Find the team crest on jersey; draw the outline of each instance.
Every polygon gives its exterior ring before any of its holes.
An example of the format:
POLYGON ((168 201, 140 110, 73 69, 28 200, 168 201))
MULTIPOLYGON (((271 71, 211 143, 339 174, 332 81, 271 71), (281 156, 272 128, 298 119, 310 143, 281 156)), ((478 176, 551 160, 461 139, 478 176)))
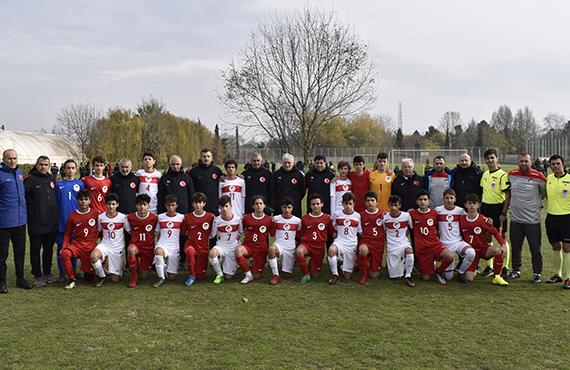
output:
POLYGON ((266 181, 265 177, 261 176, 263 177, 260 177, 259 181, 262 183, 264 183, 266 181))
POLYGON ((150 232, 152 229, 153 228, 151 224, 147 224, 149 225, 146 225, 145 230, 148 232, 150 232))
POLYGON ((322 231, 323 229, 324 231, 325 227, 324 223, 319 223, 318 225, 318 229, 322 231))
POLYGON ((413 185, 418 186, 419 185, 419 181, 413 181, 413 185))
POLYGON ((110 230, 114 230, 115 228, 115 226, 113 222, 109 222, 107 227, 109 231, 110 230))
POLYGON ((343 190, 346 191, 350 190, 349 189, 348 184, 344 184, 343 186, 343 190))
POLYGON ((563 189, 562 192, 562 197, 567 197, 568 195, 568 189, 563 189))
POLYGON ((330 183, 330 179, 329 178, 325 178, 324 181, 327 185, 328 184, 330 183))
POLYGON ((131 181, 130 186, 133 190, 136 186, 137 185, 133 182, 132 183, 131 181))
POLYGON ((103 186, 102 191, 104 192, 102 193, 107 193, 108 189, 108 187, 107 186, 103 186))
POLYGON ((495 190, 497 186, 497 184, 493 182, 492 184, 491 182, 490 188, 491 190, 495 190))
POLYGON ((152 177, 148 176, 146 177, 145 178, 145 182, 150 183, 152 182, 152 177))
POLYGON ((533 183, 533 179, 531 178, 529 178, 528 181, 529 184, 533 183))
POLYGON ((476 234, 480 234, 482 230, 480 227, 475 227, 474 229, 474 233, 476 234))
POLYGON ((433 219, 428 219, 427 221, 427 225, 429 226, 433 226, 434 222, 433 219))
POLYGON ((210 226, 211 225, 207 222, 204 222, 202 226, 204 230, 208 230, 210 226))
POLYGON ((385 179, 386 182, 390 183, 392 180, 393 179, 389 176, 386 176, 385 179))
POLYGON ((79 192, 80 188, 79 184, 76 184, 73 186, 73 190, 77 192, 79 192))
POLYGON ((266 226, 262 225, 259 229, 259 230, 261 233, 265 233, 267 229, 266 226))
POLYGON ((378 226, 382 226, 382 220, 381 219, 377 219, 376 222, 376 223, 378 226))
POLYGON ((179 183, 181 187, 185 187, 186 186, 186 182, 184 181, 180 181, 180 183, 179 183))
POLYGON ((25 179, 23 177, 23 175, 19 175, 19 179, 21 180, 25 179))
POLYGON ((232 192, 236 191, 235 190, 235 186, 233 185, 232 185, 229 187, 229 191, 232 192))
POLYGON ((90 219, 88 223, 89 223, 90 226, 95 226, 96 222, 95 219, 90 219))
POLYGON ((231 225, 227 225, 225 228, 225 231, 229 233, 232 232, 232 227, 231 225))
POLYGON ((213 173, 212 176, 212 177, 215 181, 217 178, 217 174, 213 173))
POLYGON ((54 188, 54 184, 55 183, 51 182, 50 183, 51 188, 54 188))
POLYGON ((286 225, 285 223, 283 227, 286 231, 290 230, 291 227, 290 224, 286 223, 286 225))
POLYGON ((344 226, 349 227, 351 223, 349 219, 345 219, 344 222, 344 226))
POLYGON ((399 229, 400 227, 400 223, 397 221, 393 223, 393 225, 395 229, 399 229))
POLYGON ((297 183, 297 179, 296 178, 292 178, 291 181, 292 184, 296 184, 297 183))
POLYGON ((453 222, 453 220, 454 218, 452 214, 448 214, 446 217, 446 220, 449 222, 453 222))
POLYGON ((172 229, 174 225, 175 224, 171 221, 168 221, 166 225, 168 229, 172 229))

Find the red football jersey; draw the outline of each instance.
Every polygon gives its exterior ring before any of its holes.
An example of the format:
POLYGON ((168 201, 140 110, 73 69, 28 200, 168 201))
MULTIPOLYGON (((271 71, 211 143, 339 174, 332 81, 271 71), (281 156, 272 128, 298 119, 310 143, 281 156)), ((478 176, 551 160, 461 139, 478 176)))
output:
POLYGON ((352 191, 356 199, 354 209, 357 212, 361 212, 366 209, 366 205, 364 201, 364 194, 370 190, 369 181, 369 175, 371 171, 365 169, 360 177, 356 176, 356 172, 352 171, 348 173, 348 177, 352 183, 352 191))
POLYGON ((359 243, 363 244, 377 246, 384 246, 385 242, 385 232, 382 223, 382 215, 385 211, 377 209, 376 213, 370 213, 366 210, 360 212, 362 225, 362 236, 359 243))
POLYGON ((269 216, 265 214, 261 218, 257 218, 252 214, 246 214, 242 220, 243 229, 246 235, 243 244, 255 249, 267 249, 267 239, 269 235, 274 236, 275 232, 273 219, 269 216))
POLYGON ((99 235, 97 219, 100 212, 91 207, 87 213, 81 213, 77 210, 69 214, 63 243, 63 247, 67 247, 70 242, 72 234, 73 238, 72 244, 82 251, 91 252, 96 246, 99 235))
POLYGON ((412 219, 412 224, 414 239, 414 245, 417 251, 424 252, 432 249, 442 245, 438 238, 438 212, 434 209, 430 209, 424 213, 418 209, 414 209, 409 212, 412 219))
POLYGON ((192 245, 196 250, 207 251, 209 250, 209 237, 215 216, 209 212, 205 212, 199 216, 193 212, 185 215, 181 229, 181 235, 184 235, 188 234, 189 240, 192 244, 192 245))
POLYGON ((464 240, 473 247, 477 252, 487 245, 485 234, 487 232, 491 233, 502 246, 505 242, 495 227, 487 222, 488 218, 480 214, 478 214, 475 220, 471 220, 467 219, 467 215, 463 215, 459 220, 460 227, 464 240))
POLYGON ((127 216, 127 220, 131 226, 131 242, 140 248, 146 248, 150 249, 155 247, 155 233, 156 227, 158 223, 158 216, 150 212, 148 214, 146 218, 142 219, 135 212, 127 216))
POLYGON ((303 242, 316 244, 321 243, 325 243, 328 239, 328 235, 336 232, 336 231, 333 225, 331 216, 330 216, 322 212, 320 216, 314 216, 310 213, 303 216, 301 224, 301 227, 297 233, 297 237, 301 237, 303 242))
POLYGON ((85 185, 85 189, 89 190, 91 194, 91 206, 96 209, 101 213, 106 212, 105 201, 105 197, 111 189, 111 180, 106 177, 99 179, 92 176, 88 176, 81 179, 85 185))

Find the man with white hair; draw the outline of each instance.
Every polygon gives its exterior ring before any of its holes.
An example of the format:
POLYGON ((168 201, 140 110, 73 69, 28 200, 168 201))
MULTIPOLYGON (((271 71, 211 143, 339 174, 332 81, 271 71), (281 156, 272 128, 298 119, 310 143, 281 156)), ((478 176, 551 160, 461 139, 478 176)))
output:
POLYGON ((176 212, 180 213, 185 215, 191 211, 191 205, 190 200, 195 191, 193 182, 189 175, 182 171, 182 162, 181 157, 177 155, 172 155, 169 160, 170 169, 162 175, 158 184, 158 192, 157 196, 158 204, 158 214, 166 213, 166 209, 164 200, 167 194, 174 194, 178 200, 178 205, 176 212))
POLYGON ((425 178, 417 174, 414 169, 414 161, 410 158, 403 158, 401 166, 402 170, 401 172, 392 183, 392 195, 398 195, 401 199, 401 210, 407 212, 411 209, 417 209, 416 196, 417 192, 422 189, 425 189, 425 178))
MULTIPOLYGON (((282 156, 282 167, 273 173, 273 178, 275 186, 275 200, 276 204, 281 204, 281 202, 286 195, 293 199, 293 210, 292 214, 300 218, 302 217, 302 210, 301 201, 305 194, 305 181, 303 173, 294 166, 294 158, 291 154, 287 153, 282 156)), ((275 207, 275 215, 281 214, 281 207, 275 207)))
POLYGON ((262 156, 258 153, 253 153, 251 159, 251 168, 244 171, 243 174, 246 185, 245 213, 253 213, 253 209, 251 204, 253 196, 257 195, 261 195, 265 197, 266 201, 265 213, 270 215, 273 211, 275 207, 274 198, 275 192, 274 188, 273 175, 269 170, 262 166, 262 156))
MULTIPOLYGON (((139 187, 140 181, 138 177, 131 171, 132 167, 132 163, 130 159, 123 157, 119 163, 119 171, 115 172, 110 178, 112 186, 111 191, 117 194, 119 198, 119 204, 117 211, 127 215, 136 211, 135 197, 136 197, 139 187)), ((129 236, 127 243, 130 238, 129 236)), ((126 236, 130 234, 125 234, 126 236)))

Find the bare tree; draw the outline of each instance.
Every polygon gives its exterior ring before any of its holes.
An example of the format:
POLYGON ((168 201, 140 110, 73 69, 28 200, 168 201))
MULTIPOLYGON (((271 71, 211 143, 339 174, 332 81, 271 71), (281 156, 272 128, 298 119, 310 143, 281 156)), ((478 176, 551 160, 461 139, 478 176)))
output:
POLYGON ((513 142, 517 149, 519 153, 525 150, 526 144, 526 139, 531 138, 537 138, 539 129, 533 114, 532 110, 527 106, 523 109, 518 109, 514 117, 513 132, 513 142))
POLYGON ((439 130, 445 134, 446 138, 444 146, 449 147, 451 146, 451 142, 452 136, 457 129, 456 128, 457 125, 462 126, 462 120, 459 112, 451 111, 447 111, 440 119, 439 126, 439 130))
POLYGON ((83 155, 89 157, 89 146, 91 142, 97 122, 103 117, 103 110, 101 106, 87 102, 85 103, 72 104, 63 108, 55 115, 56 121, 53 132, 61 135, 76 143, 80 148, 83 155))
POLYGON ((230 60, 228 68, 221 73, 225 84, 225 92, 218 95, 218 100, 227 112, 238 117, 241 125, 261 128, 270 139, 280 143, 283 150, 299 147, 304 151, 305 164, 321 126, 335 117, 352 115, 371 108, 376 99, 376 74, 374 70, 374 60, 369 58, 368 49, 352 27, 343 26, 334 13, 324 13, 306 8, 303 12, 296 12, 292 18, 274 16, 268 23, 259 22, 257 29, 239 52, 236 60, 230 60))
POLYGON ((513 127, 513 115, 510 107, 506 105, 501 105, 497 111, 493 112, 490 124, 494 128, 499 132, 504 134, 506 140, 510 140, 513 127))
POLYGON ((554 112, 550 112, 543 118, 544 128, 547 134, 552 129, 558 134, 563 132, 565 128, 567 122, 567 118, 559 113, 554 112))

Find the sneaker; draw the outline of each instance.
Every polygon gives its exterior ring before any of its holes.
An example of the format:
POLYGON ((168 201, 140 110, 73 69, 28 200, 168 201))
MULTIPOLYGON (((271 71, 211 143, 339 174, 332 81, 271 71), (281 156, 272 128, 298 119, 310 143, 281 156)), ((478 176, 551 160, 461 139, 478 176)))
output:
POLYGON ((240 283, 243 284, 248 284, 248 283, 253 281, 254 279, 253 275, 250 273, 245 275, 244 279, 242 279, 240 283))
POLYGON ((458 273, 457 276, 458 280, 462 283, 467 284, 470 282, 465 278, 464 274, 460 273, 458 273))
POLYGON ((562 276, 558 275, 555 275, 545 282, 547 283, 547 284, 563 282, 563 280, 562 276))
POLYGON ((17 278, 17 287, 19 287, 26 290, 32 289, 33 287, 27 280, 23 278, 19 278, 18 280, 17 278))
POLYGON ((508 284, 508 282, 504 280, 504 278, 499 275, 495 275, 492 281, 493 284, 495 284, 503 286, 507 286, 508 284))
POLYGON ((507 267, 504 267, 502 268, 501 277, 505 278, 509 275, 509 271, 507 267))
POLYGON ((447 284, 446 283, 446 280, 442 273, 436 271, 436 277, 438 281, 438 283, 442 284, 443 285, 447 284))
POLYGON ((7 294, 8 292, 7 288, 6 283, 7 282, 4 281, 0 282, 0 294, 7 294))
POLYGON ((327 282, 331 285, 332 285, 336 284, 339 280, 339 275, 332 275, 331 279, 327 282))
POLYGON ((301 278, 300 283, 306 283, 311 280, 311 276, 309 275, 305 275, 301 278))
POLYGON ((51 274, 48 274, 43 276, 46 281, 48 284, 52 284, 56 282, 56 281, 55 277, 51 274))
POLYGON ((95 282, 93 286, 96 287, 101 287, 106 281, 106 277, 98 277, 95 282))
POLYGON ((522 276, 521 275, 520 271, 513 271, 508 275, 503 278, 506 280, 511 280, 518 279, 522 276))
POLYGON ((132 288, 136 287, 137 283, 138 283, 138 279, 133 277, 132 277, 128 285, 128 287, 132 288))
POLYGON ((155 288, 157 288, 161 286, 165 281, 165 279, 161 278, 157 278, 159 279, 155 281, 152 286, 155 288))
POLYGON ((405 279, 405 283, 410 287, 415 287, 415 283, 411 277, 406 277, 405 279))
POLYGON ((541 283, 541 281, 540 274, 534 274, 533 279, 530 281, 535 284, 541 283))
POLYGON ((43 277, 39 277, 35 279, 34 284, 35 286, 40 287, 45 287, 47 285, 47 281, 43 277))
POLYGON ((214 283, 217 284, 221 283, 224 279, 224 276, 219 274, 217 274, 216 279, 215 277, 214 283))
POLYGON ((196 279, 192 276, 189 276, 189 277, 185 283, 186 286, 190 286, 194 283, 196 279))
POLYGON ((564 281, 563 288, 566 289, 570 289, 570 278, 568 278, 564 281))
POLYGON ((359 284, 365 284, 367 280, 367 273, 364 271, 361 275, 358 281, 359 284))
POLYGON ((279 283, 280 279, 279 275, 273 275, 273 276, 270 282, 270 285, 277 285, 279 283))
POLYGON ((74 289, 76 286, 76 279, 74 278, 75 279, 71 279, 69 283, 64 289, 69 290, 74 289))
POLYGON ((75 274, 75 278, 78 279, 82 280, 84 279, 84 275, 80 272, 76 272, 75 274))
POLYGON ((65 272, 60 272, 58 279, 55 281, 58 283, 64 283, 65 281, 66 276, 65 272))
POLYGON ((489 266, 487 266, 481 275, 483 277, 488 277, 493 275, 494 269, 489 266))

